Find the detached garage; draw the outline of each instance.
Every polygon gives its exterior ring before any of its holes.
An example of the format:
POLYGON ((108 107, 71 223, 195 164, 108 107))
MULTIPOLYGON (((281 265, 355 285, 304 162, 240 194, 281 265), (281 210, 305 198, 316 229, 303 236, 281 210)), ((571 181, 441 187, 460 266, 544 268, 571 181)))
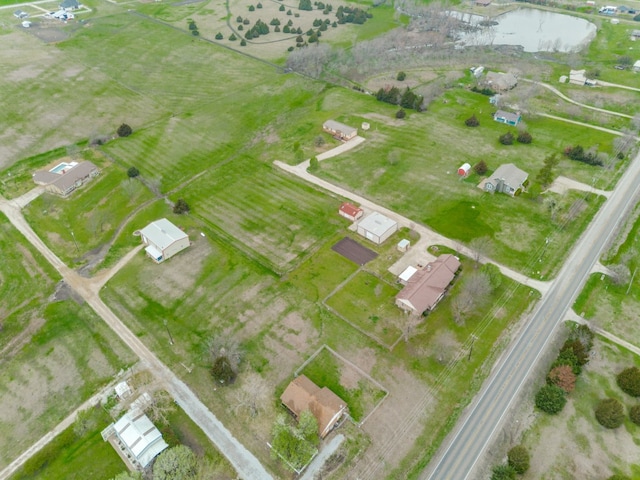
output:
POLYGON ((181 251, 187 248, 190 244, 188 235, 166 219, 164 218, 153 222, 140 231, 142 240, 146 246, 145 251, 155 262, 160 263, 170 258, 181 251))
POLYGON ((386 240, 394 233, 398 230, 398 226, 397 222, 385 216, 378 212, 374 212, 361 221, 357 226, 357 233, 377 244, 381 244, 386 240))

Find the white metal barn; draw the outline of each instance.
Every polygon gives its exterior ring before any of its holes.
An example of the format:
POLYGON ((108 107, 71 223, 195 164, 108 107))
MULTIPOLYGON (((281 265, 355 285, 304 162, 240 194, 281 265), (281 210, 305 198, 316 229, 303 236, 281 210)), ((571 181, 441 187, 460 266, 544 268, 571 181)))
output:
POLYGON ((362 220, 357 226, 357 233, 377 244, 381 244, 386 240, 394 233, 398 230, 398 226, 397 222, 389 218, 378 212, 374 212, 362 220))
POLYGON ((188 235, 165 218, 153 222, 140 231, 142 240, 146 246, 145 251, 155 262, 160 263, 170 258, 188 247, 190 243, 188 235))

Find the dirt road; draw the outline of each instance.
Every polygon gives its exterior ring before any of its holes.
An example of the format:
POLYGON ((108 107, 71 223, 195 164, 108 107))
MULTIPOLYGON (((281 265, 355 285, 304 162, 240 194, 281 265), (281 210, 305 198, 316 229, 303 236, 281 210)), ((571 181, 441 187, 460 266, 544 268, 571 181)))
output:
POLYGON ((166 389, 185 412, 204 432, 233 466, 241 478, 249 480, 272 479, 271 475, 267 472, 254 455, 249 452, 224 426, 187 386, 140 341, 99 297, 99 291, 110 274, 105 274, 95 279, 84 278, 68 267, 47 247, 27 223, 20 210, 23 201, 8 201, 0 196, 0 210, 6 215, 17 230, 21 232, 56 269, 61 275, 66 283, 78 293, 140 359, 143 363, 164 385, 166 389))

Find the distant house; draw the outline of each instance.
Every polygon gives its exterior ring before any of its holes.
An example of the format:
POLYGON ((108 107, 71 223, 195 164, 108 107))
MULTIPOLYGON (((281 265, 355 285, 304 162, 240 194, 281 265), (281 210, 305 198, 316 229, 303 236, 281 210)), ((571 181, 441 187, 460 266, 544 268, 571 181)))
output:
POLYGON ((346 202, 340 206, 339 210, 339 214, 343 217, 348 219, 352 221, 355 221, 362 217, 364 211, 360 208, 350 203, 346 202))
POLYGON ((585 69, 580 70, 570 70, 569 81, 570 84, 578 85, 583 86, 585 85, 590 86, 594 86, 597 84, 596 80, 587 78, 585 69))
POLYGON ((164 440, 161 433, 144 413, 136 408, 132 408, 121 418, 102 432, 103 439, 110 441, 120 456, 134 467, 142 469, 146 468, 156 456, 166 449, 168 445, 164 440))
POLYGON ((68 10, 75 10, 79 8, 80 8, 80 3, 76 0, 62 0, 62 1, 59 5, 61 9, 68 10))
POLYGON ((493 174, 484 181, 484 190, 492 193, 496 192, 505 193, 513 197, 518 190, 524 189, 524 182, 528 179, 528 174, 514 165, 510 163, 501 165, 493 174))
POLYGON ((100 173, 98 167, 91 162, 90 161, 80 162, 61 163, 49 170, 42 170, 35 172, 32 178, 36 184, 45 186, 45 190, 49 192, 60 196, 65 197, 100 173))
POLYGON ((377 244, 381 244, 386 240, 394 233, 398 230, 398 226, 397 222, 385 216, 378 212, 373 212, 357 224, 357 233, 377 244))
POLYGON ((143 243, 147 245, 145 249, 146 252, 155 262, 160 263, 170 258, 188 247, 190 243, 188 235, 165 218, 153 222, 140 231, 143 243))
POLYGON ((280 398, 283 405, 298 419, 303 411, 308 410, 313 414, 317 421, 319 437, 324 438, 332 430, 342 417, 348 410, 347 404, 341 399, 336 394, 326 387, 320 388, 307 377, 304 375, 300 375, 293 380, 287 387, 280 398))
POLYGON ((519 113, 509 112, 503 110, 499 110, 494 113, 493 117, 495 121, 509 125, 514 126, 518 125, 521 120, 521 116, 519 113))
POLYGON ((323 125, 323 130, 328 133, 337 138, 344 141, 349 140, 355 137, 358 132, 357 128, 351 127, 336 121, 331 120, 327 120, 323 125))
POLYGON ((632 31, 631 36, 633 39, 637 39, 640 38, 640 30, 636 30, 638 29, 632 31))
POLYGON ((17 18, 19 19, 23 19, 28 17, 29 16, 28 13, 21 10, 16 10, 13 15, 17 18))
POLYGON ((434 261, 428 264, 422 269, 418 270, 413 267, 408 268, 401 276, 401 283, 406 286, 396 295, 396 305, 401 309, 414 315, 419 315, 432 310, 444 296, 449 286, 454 279, 461 265, 458 258, 450 254, 443 254, 434 261))
POLYGON ((489 6, 492 2, 492 0, 476 0, 475 3, 476 6, 480 6, 484 7, 489 6))
POLYGON ((498 92, 502 92, 513 89, 517 84, 517 79, 514 75, 510 73, 494 72, 488 72, 485 77, 483 83, 484 85, 494 91, 498 92))

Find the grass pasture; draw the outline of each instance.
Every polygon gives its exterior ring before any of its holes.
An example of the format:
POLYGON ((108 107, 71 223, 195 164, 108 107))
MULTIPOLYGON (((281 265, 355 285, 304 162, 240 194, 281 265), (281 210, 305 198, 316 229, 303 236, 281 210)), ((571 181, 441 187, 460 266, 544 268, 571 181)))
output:
POLYGON ((42 321, 38 329, 32 332, 29 341, 13 352, 3 354, 0 378, 0 445, 1 449, 0 462, 4 467, 111 379, 120 370, 135 361, 133 356, 89 307, 76 304, 72 299, 48 304, 41 313, 33 312, 34 315, 41 315, 42 321))

